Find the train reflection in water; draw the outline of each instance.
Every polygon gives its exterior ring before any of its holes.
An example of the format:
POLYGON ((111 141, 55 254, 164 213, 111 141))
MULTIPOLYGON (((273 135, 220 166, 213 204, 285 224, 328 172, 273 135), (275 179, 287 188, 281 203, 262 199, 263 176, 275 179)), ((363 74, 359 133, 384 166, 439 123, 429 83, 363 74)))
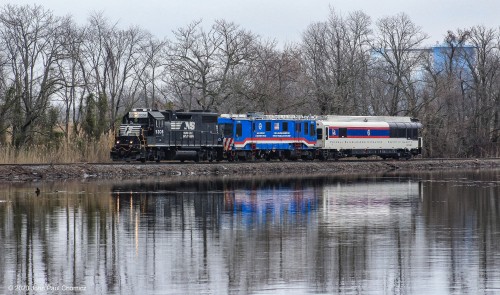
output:
MULTIPOLYGON (((168 251, 161 269, 170 269, 172 273, 168 280, 174 280, 179 275, 187 282, 191 276, 207 282, 208 289, 231 290, 255 290, 279 288, 285 281, 288 288, 303 291, 314 289, 321 292, 341 288, 359 288, 369 290, 380 290, 384 288, 380 283, 392 278, 407 280, 404 274, 406 267, 414 264, 411 253, 404 250, 412 246, 407 234, 416 230, 415 219, 422 193, 421 184, 404 177, 382 180, 378 177, 344 176, 336 177, 285 178, 269 180, 261 178, 247 179, 214 179, 202 182, 196 180, 179 183, 135 183, 113 187, 113 196, 117 201, 121 224, 131 224, 123 228, 134 232, 136 239, 136 255, 141 258, 160 251, 168 251), (154 237, 154 242, 146 242, 148 238, 154 237)), ((153 265, 151 260, 145 268, 149 268, 153 265)))
POLYGON ((241 188, 227 188, 224 192, 224 204, 226 210, 233 213, 233 217, 238 217, 242 220, 234 220, 241 225, 258 224, 264 224, 268 223, 272 224, 283 223, 299 223, 308 219, 313 212, 317 210, 318 206, 318 201, 315 189, 311 187, 302 187, 301 182, 290 186, 279 186, 275 187, 271 186, 257 187, 247 189, 241 188))
POLYGON ((358 226, 365 226, 369 224, 373 226, 380 225, 386 225, 397 217, 399 222, 403 224, 408 224, 412 220, 408 218, 417 207, 416 205, 420 198, 414 198, 417 196, 422 196, 422 183, 408 180, 404 181, 390 181, 380 182, 380 180, 376 183, 364 182, 327 185, 323 187, 322 209, 323 215, 323 221, 332 225, 349 227, 358 226))
POLYGON ((182 219, 193 217, 204 224, 209 219, 211 226, 215 225, 212 221, 223 222, 222 218, 238 218, 237 220, 225 221, 244 226, 254 224, 299 223, 310 218, 310 214, 317 211, 319 190, 310 180, 290 182, 286 178, 282 182, 270 181, 259 179, 239 179, 228 181, 221 179, 214 179, 210 181, 185 181, 181 183, 158 182, 154 183, 134 183, 115 185, 112 189, 112 195, 116 197, 119 208, 138 208, 140 214, 154 215, 158 217, 178 217, 182 219))
POLYGON ((396 180, 392 179, 382 182, 377 178, 343 177, 338 179, 330 177, 315 177, 293 180, 286 178, 268 180, 261 178, 226 179, 216 178, 205 181, 194 180, 179 182, 143 182, 122 184, 113 186, 111 194, 117 198, 117 210, 135 208, 139 213, 155 217, 180 218, 179 222, 186 222, 186 218, 194 218, 200 225, 213 227, 224 221, 239 226, 286 223, 288 224, 306 222, 317 215, 321 211, 321 222, 337 226, 350 226, 363 225, 367 222, 374 224, 383 224, 389 222, 387 218, 395 218, 394 213, 400 214, 402 223, 411 222, 406 217, 416 209, 415 204, 419 199, 414 196, 422 196, 422 183, 405 180, 396 180))

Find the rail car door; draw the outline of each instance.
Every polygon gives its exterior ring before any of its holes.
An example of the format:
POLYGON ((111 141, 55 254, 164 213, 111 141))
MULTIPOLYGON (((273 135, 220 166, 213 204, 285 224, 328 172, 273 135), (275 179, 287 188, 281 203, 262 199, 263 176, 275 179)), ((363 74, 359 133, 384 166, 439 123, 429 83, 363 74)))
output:
POLYGON ((328 126, 324 125, 321 123, 317 123, 316 129, 317 139, 315 146, 320 148, 324 148, 325 147, 325 143, 328 139, 328 126))
POLYGON ((234 126, 234 142, 235 148, 240 149, 241 149, 244 147, 245 141, 244 129, 243 127, 244 121, 238 120, 236 120, 234 126))

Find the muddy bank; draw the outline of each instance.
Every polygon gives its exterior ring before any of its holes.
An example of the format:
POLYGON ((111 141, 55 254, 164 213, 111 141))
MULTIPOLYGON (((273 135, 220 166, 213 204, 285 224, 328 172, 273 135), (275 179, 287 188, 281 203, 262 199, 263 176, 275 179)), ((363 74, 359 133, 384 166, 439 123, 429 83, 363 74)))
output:
POLYGON ((0 182, 23 181, 51 181, 65 179, 127 179, 141 177, 159 176, 172 177, 182 177, 206 175, 257 175, 262 176, 274 174, 332 174, 355 173, 384 172, 396 170, 401 171, 420 171, 466 169, 487 169, 500 168, 500 159, 474 159, 440 160, 432 159, 428 160, 392 161, 353 161, 321 162, 317 161, 311 162, 268 162, 246 163, 174 163, 146 164, 133 163, 127 164, 76 164, 54 165, 0 165, 0 182))

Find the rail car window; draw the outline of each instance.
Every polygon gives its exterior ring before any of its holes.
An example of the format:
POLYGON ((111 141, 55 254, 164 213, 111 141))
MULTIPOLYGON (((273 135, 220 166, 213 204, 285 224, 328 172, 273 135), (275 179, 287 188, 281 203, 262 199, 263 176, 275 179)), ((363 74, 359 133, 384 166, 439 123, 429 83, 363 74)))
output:
POLYGON ((295 126, 296 132, 299 133, 301 132, 301 126, 303 126, 299 123, 296 123, 295 126))
POLYGON ((390 127, 390 137, 393 138, 407 138, 407 132, 406 127, 407 127, 405 123, 389 123, 390 127))
POLYGON ((342 138, 346 138, 347 136, 347 128, 339 128, 339 137, 342 138))
POLYGON ((319 128, 317 130, 317 139, 320 140, 323 138, 323 129, 319 128))
POLYGON ((315 124, 313 123, 311 123, 310 130, 310 136, 314 136, 316 135, 316 131, 315 124))
POLYGON ((401 138, 407 138, 407 134, 406 130, 407 131, 405 127, 401 128, 399 128, 398 131, 398 137, 401 138))
POLYGON ((236 126, 236 137, 241 137, 242 135, 242 124, 240 123, 239 122, 236 126))
POLYGON ((283 122, 282 124, 282 128, 283 130, 281 131, 288 131, 288 122, 283 122))
POLYGON ((265 131, 267 132, 271 131, 271 122, 266 122, 265 125, 265 131))
POLYGON ((393 138, 404 138, 411 139, 415 140, 418 139, 418 127, 420 126, 414 123, 389 123, 390 129, 390 137, 393 138))
POLYGON ((309 132, 309 125, 306 121, 304 124, 304 134, 308 134, 309 132))
POLYGON ((415 140, 418 139, 418 128, 414 127, 411 128, 407 130, 409 131, 408 138, 415 140))

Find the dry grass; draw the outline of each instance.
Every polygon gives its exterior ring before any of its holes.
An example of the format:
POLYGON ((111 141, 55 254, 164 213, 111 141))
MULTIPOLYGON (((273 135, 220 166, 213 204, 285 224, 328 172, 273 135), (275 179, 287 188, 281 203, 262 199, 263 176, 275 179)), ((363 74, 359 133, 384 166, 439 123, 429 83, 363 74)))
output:
POLYGON ((113 139, 104 137, 95 142, 90 142, 82 140, 75 141, 67 145, 63 144, 58 148, 49 148, 45 146, 28 146, 17 150, 12 146, 0 146, 0 164, 25 164, 48 163, 79 163, 84 162, 101 163, 110 162, 110 156, 109 154, 113 139))

